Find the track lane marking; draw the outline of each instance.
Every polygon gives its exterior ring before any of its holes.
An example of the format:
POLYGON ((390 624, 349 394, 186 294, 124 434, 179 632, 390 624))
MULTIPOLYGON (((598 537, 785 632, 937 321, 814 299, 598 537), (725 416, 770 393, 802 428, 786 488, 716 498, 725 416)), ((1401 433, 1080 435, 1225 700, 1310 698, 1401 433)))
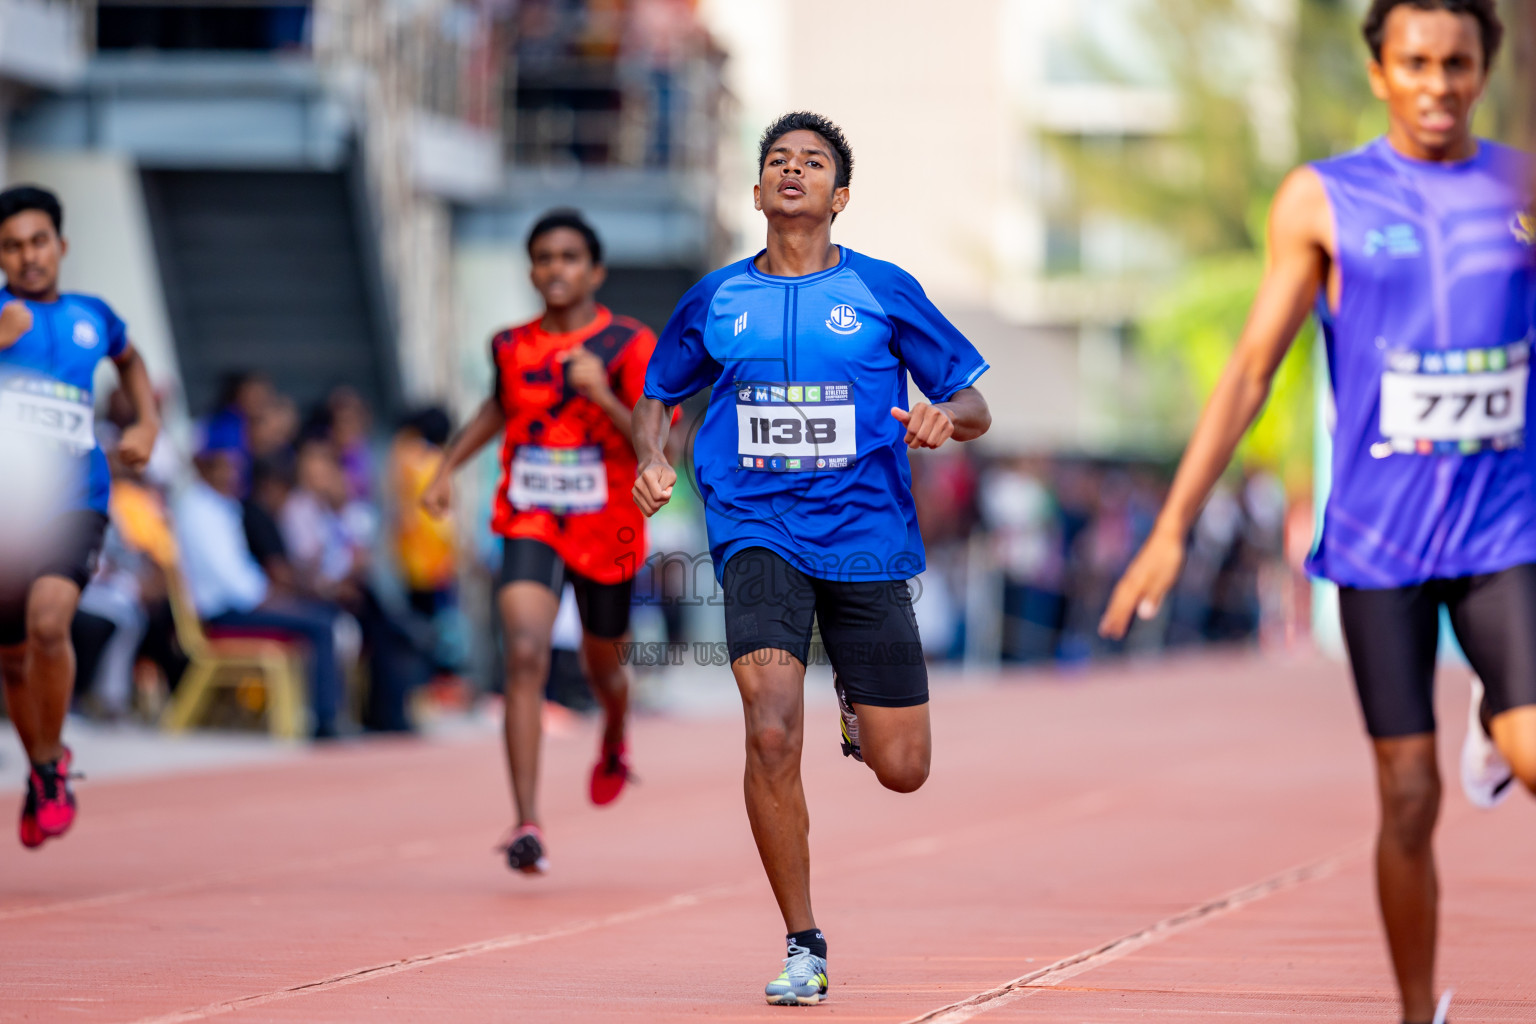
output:
POLYGON ((247 996, 163 1015, 136 1019, 132 1024, 187 1024, 296 997, 367 982, 406 971, 498 951, 564 938, 657 916, 675 910, 696 906, 706 901, 746 890, 757 882, 738 882, 675 895, 667 899, 621 912, 532 933, 516 933, 431 953, 364 967, 278 990, 247 996))
POLYGON ((1064 958, 978 994, 911 1018, 902 1024, 958 1024, 1056 986, 1072 978, 1193 929, 1247 905, 1333 875, 1339 868, 1365 855, 1371 848, 1372 840, 1359 840, 1321 859, 1297 866, 1191 907, 1138 930, 1064 958))
MULTIPOLYGON (((308 982, 166 1014, 133 1019, 129 1024, 186 1024, 284 1000, 383 978, 402 972, 488 953, 546 942, 641 920, 738 894, 756 891, 765 881, 756 874, 750 878, 683 893, 622 912, 529 933, 515 933, 447 949, 353 969, 308 982)), ((853 869, 861 869, 932 856, 971 834, 984 833, 1028 817, 1059 816, 1067 820, 1103 812, 1113 801, 1109 790, 1093 790, 1036 809, 1031 813, 991 819, 966 829, 942 835, 920 836, 882 849, 840 859, 817 876, 853 869)))
POLYGON ((446 845, 440 841, 417 841, 408 843, 389 844, 302 859, 291 860, 265 868, 253 867, 232 868, 184 880, 121 890, 68 900, 29 904, 0 910, 0 922, 111 906, 135 901, 181 894, 230 883, 245 883, 254 880, 268 880, 291 874, 397 860, 419 859, 431 854, 443 852, 446 845))

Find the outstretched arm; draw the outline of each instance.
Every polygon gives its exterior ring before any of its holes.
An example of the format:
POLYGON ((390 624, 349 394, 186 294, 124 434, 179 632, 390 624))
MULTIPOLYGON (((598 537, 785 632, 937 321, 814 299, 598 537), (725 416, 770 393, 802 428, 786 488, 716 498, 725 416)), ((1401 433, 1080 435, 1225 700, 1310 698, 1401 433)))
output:
POLYGON ((140 470, 148 463, 154 448, 160 427, 158 403, 143 360, 135 347, 129 343, 114 360, 122 386, 135 413, 135 422, 124 431, 118 449, 119 458, 132 469, 140 470))
POLYGON ((452 490, 452 474, 505 427, 505 414, 498 398, 493 394, 485 399, 470 420, 450 441, 441 464, 432 480, 421 494, 420 503, 429 514, 439 518, 447 514, 451 504, 452 490))
POLYGON ((634 408, 632 416, 632 442, 638 459, 638 474, 633 490, 634 500, 646 516, 651 516, 670 500, 677 477, 666 456, 666 448, 672 417, 672 409, 659 400, 650 398, 641 398, 634 408))
POLYGON ((1102 636, 1119 639, 1128 631, 1133 615, 1151 619, 1176 581, 1184 561, 1186 537, 1207 498, 1266 401, 1275 374, 1327 277, 1330 227, 1327 196, 1316 172, 1304 167, 1288 176, 1277 194, 1270 214, 1268 265, 1241 336, 1200 417, 1151 534, 1115 589, 1099 627, 1102 636))

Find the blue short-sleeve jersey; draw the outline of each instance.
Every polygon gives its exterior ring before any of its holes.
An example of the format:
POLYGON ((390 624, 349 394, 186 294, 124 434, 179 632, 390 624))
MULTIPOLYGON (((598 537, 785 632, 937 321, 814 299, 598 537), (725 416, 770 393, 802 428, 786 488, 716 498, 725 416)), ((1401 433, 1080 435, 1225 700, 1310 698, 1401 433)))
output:
MULTIPOLYGON (((23 300, 32 315, 32 327, 10 346, 0 350, 0 389, 8 388, 47 399, 54 410, 77 409, 79 415, 94 416, 93 378, 100 359, 121 357, 128 344, 126 325, 104 301, 92 296, 67 293, 50 303, 23 300)), ((65 496, 66 510, 92 509, 106 514, 110 487, 110 473, 104 453, 93 443, 88 449, 76 451, 78 471, 65 496)), ((0 288, 0 308, 18 298, 7 288, 0 288)))
POLYGON ((750 258, 708 275, 684 296, 660 337, 646 377, 645 395, 673 406, 707 386, 714 389, 691 450, 695 478, 703 503, 717 578, 732 555, 749 547, 766 547, 817 578, 848 581, 906 579, 924 570, 925 559, 914 507, 904 426, 890 414, 893 407, 907 408, 908 374, 930 401, 941 403, 975 382, 989 366, 967 339, 937 310, 914 279, 900 268, 841 247, 838 265, 817 274, 787 278, 764 275, 750 258))

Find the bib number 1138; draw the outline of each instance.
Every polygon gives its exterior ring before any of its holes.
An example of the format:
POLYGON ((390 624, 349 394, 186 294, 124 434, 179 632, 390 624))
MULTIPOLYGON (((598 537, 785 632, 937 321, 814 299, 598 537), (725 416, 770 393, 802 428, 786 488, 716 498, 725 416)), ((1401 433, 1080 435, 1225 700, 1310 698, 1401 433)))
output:
POLYGON ((834 445, 838 439, 837 420, 832 417, 810 417, 803 420, 797 416, 772 418, 755 416, 749 418, 752 444, 768 444, 790 446, 798 446, 805 442, 815 445, 834 445))
POLYGON ((856 430, 856 410, 851 385, 845 382, 786 383, 772 382, 742 382, 737 385, 738 458, 741 469, 772 472, 793 472, 850 469, 857 455, 856 430))

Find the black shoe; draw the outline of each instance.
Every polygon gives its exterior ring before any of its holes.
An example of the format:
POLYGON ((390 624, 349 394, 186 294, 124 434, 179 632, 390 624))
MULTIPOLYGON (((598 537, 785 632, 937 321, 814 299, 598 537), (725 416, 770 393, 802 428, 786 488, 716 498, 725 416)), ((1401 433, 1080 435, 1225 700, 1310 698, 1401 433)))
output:
POLYGON ((516 829, 509 840, 503 848, 510 869, 532 875, 542 875, 550 869, 543 845, 541 832, 537 826, 525 825, 516 829))

